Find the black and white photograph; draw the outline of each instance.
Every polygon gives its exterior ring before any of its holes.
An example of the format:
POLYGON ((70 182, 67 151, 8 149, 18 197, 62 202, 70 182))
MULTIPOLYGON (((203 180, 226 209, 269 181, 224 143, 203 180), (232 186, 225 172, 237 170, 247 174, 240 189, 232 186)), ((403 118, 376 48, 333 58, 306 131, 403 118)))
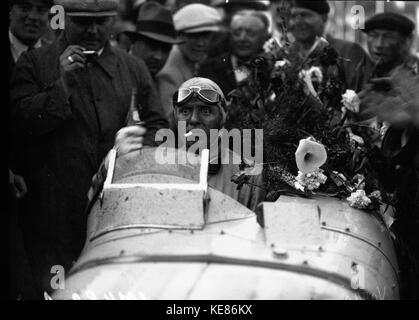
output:
POLYGON ((154 319, 225 318, 256 319, 262 308, 258 303, 288 300, 419 300, 419 1, 177 0, 8 0, 8 103, 5 107, 7 184, 6 236, 7 300, 117 300, 160 301, 154 319))

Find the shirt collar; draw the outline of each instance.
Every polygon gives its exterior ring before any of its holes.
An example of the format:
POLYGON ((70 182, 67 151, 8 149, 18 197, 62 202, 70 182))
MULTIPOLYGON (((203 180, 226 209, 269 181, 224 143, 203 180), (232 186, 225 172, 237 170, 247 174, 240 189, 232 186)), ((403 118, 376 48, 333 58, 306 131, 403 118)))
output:
MULTIPOLYGON (((9 28, 9 39, 11 47, 11 49, 14 61, 16 62, 22 53, 27 51, 29 47, 23 43, 14 35, 13 34, 9 28)), ((42 42, 39 38, 38 40, 33 47, 38 48, 42 46, 42 42)))

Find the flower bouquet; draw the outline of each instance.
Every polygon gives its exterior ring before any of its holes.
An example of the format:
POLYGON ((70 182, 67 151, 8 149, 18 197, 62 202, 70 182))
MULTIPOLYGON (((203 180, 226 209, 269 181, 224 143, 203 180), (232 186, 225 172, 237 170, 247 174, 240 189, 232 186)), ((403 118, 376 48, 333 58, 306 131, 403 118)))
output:
MULTIPOLYGON (((227 127, 243 129, 263 129, 263 172, 268 201, 276 201, 281 194, 293 194, 306 197, 316 195, 325 195, 346 199, 351 206, 364 209, 377 209, 383 201, 378 185, 377 170, 382 162, 381 155, 374 140, 363 138, 356 133, 361 132, 352 120, 359 111, 359 99, 354 92, 344 90, 343 81, 339 79, 338 54, 321 38, 308 58, 300 60, 290 47, 277 45, 269 47, 268 51, 248 63, 249 76, 237 89, 230 93, 227 127)), ((251 168, 243 163, 241 172, 232 178, 240 186, 245 182, 251 168)))

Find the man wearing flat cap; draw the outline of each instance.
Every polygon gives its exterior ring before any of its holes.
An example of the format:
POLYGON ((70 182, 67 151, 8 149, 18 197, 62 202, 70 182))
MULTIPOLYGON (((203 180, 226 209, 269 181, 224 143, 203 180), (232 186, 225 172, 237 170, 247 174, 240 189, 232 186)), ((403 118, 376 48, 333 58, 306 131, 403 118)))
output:
MULTIPOLYGON (((304 70, 308 70, 312 67, 316 67, 320 69, 323 76, 312 83, 315 90, 322 87, 325 89, 318 92, 319 99, 324 103, 333 106, 340 105, 341 95, 345 92, 346 83, 342 67, 339 63, 339 54, 322 36, 327 18, 330 8, 327 1, 293 1, 291 7, 289 21, 289 30, 295 39, 290 48, 289 61, 295 65, 301 65, 304 70), (332 86, 326 84, 333 83, 332 86)), ((337 120, 340 116, 340 110, 330 109, 326 106, 329 110, 334 113, 337 120)))
POLYGON ((217 10, 208 6, 199 3, 195 3, 185 6, 175 13, 173 17, 176 31, 179 33, 179 38, 183 41, 181 44, 173 46, 166 64, 157 76, 158 89, 161 97, 166 116, 170 117, 172 106, 172 96, 179 86, 185 81, 197 75, 199 66, 207 57, 210 44, 215 32, 220 30, 221 17, 217 10))
POLYGON ((177 36, 174 26, 171 12, 160 4, 154 1, 150 1, 143 4, 140 9, 137 21, 136 31, 129 31, 125 32, 131 40, 131 46, 130 53, 144 60, 154 80, 157 73, 162 69, 166 62, 173 45, 181 43, 177 36))
POLYGON ((117 14, 118 0, 56 0, 56 4, 62 5, 66 11, 65 28, 58 39, 51 45, 23 54, 16 66, 11 93, 13 133, 15 138, 14 163, 26 180, 29 192, 22 202, 21 224, 25 243, 28 249, 30 263, 36 278, 39 292, 51 291, 51 266, 61 265, 67 272, 80 253, 84 243, 87 218, 85 212, 87 194, 92 177, 98 168, 103 158, 112 146, 116 132, 124 126, 129 115, 132 92, 137 92, 139 118, 146 124, 141 129, 142 135, 138 136, 138 143, 153 144, 156 130, 167 126, 161 111, 161 104, 149 73, 144 62, 109 44, 109 36, 114 19, 117 14))
POLYGON ((415 23, 408 18, 400 14, 391 12, 385 12, 372 17, 365 22, 365 29, 363 30, 367 35, 367 39, 368 49, 371 56, 377 67, 375 71, 374 77, 380 77, 389 75, 393 69, 400 65, 404 65, 408 68, 413 68, 417 60, 410 52, 413 41, 413 32, 415 28, 415 23))
POLYGON ((419 80, 419 60, 410 53, 415 25, 409 18, 396 13, 386 12, 374 16, 365 22, 369 52, 375 63, 375 68, 371 73, 371 79, 360 94, 362 116, 368 119, 372 117, 380 122, 387 121, 390 125, 382 140, 381 149, 386 161, 386 166, 381 171, 380 179, 384 190, 393 196, 395 215, 395 221, 392 225, 392 229, 396 236, 401 279, 402 299, 419 299, 419 293, 419 132, 417 112, 419 101, 417 93, 419 80))
POLYGON ((330 46, 338 53, 339 58, 337 62, 341 70, 342 75, 346 88, 358 91, 362 88, 364 71, 372 64, 367 54, 361 46, 355 43, 348 41, 334 38, 328 34, 324 35, 328 19, 328 15, 330 11, 330 7, 327 0, 318 1, 293 1, 291 12, 291 31, 296 40, 300 52, 304 55, 305 51, 311 48, 315 41, 316 37, 325 37, 330 46))

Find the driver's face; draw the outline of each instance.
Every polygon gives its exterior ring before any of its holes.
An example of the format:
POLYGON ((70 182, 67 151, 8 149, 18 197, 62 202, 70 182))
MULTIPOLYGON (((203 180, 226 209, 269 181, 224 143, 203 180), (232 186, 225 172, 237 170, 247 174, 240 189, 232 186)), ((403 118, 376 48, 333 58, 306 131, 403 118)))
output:
POLYGON ((186 128, 187 132, 192 131, 195 129, 200 129, 204 131, 207 137, 207 141, 210 142, 210 129, 221 129, 222 115, 217 105, 211 105, 204 102, 200 100, 195 96, 190 98, 184 105, 175 107, 175 117, 176 121, 186 121, 186 128))

